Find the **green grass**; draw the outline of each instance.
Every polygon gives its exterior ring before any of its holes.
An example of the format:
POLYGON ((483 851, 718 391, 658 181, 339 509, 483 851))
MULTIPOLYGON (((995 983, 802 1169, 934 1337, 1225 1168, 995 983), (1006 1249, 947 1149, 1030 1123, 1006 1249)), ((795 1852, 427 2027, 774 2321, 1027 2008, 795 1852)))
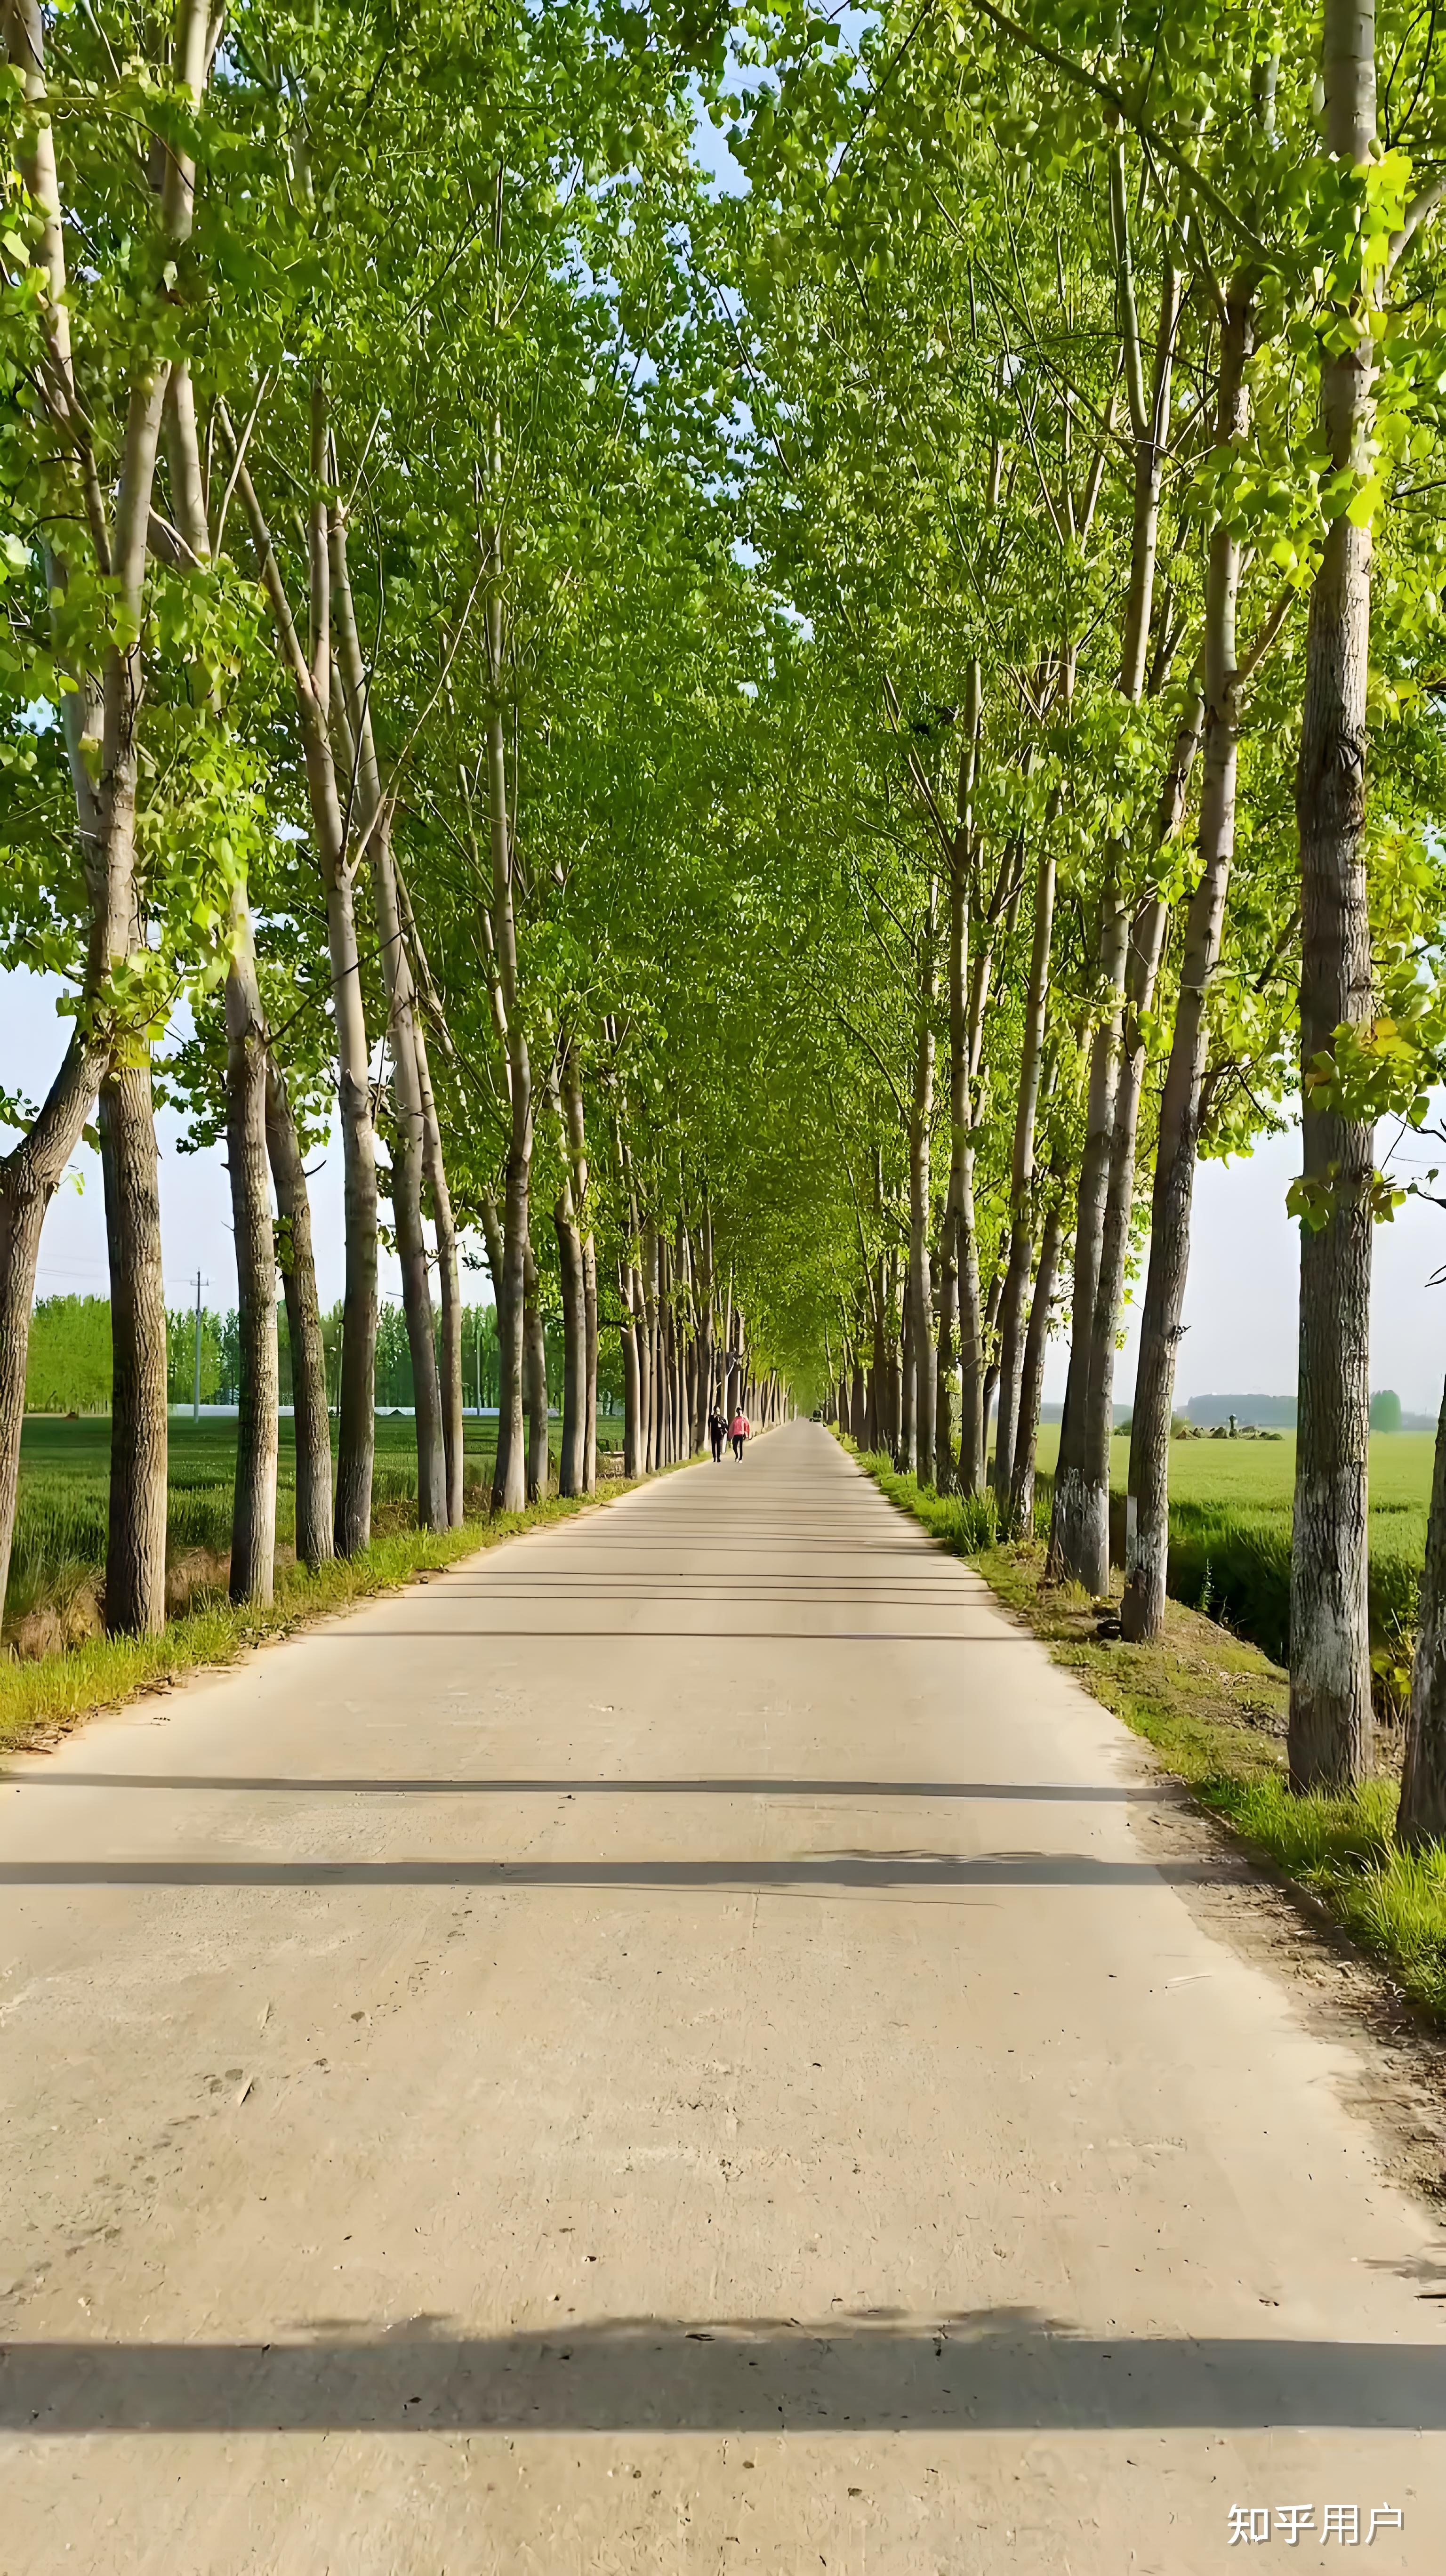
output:
MULTIPOLYGON (((1287 1660, 1289 1636, 1289 1567, 1296 1436, 1286 1432, 1277 1439, 1196 1439, 1172 1441, 1169 1588, 1174 1597, 1228 1621, 1278 1662, 1287 1660)), ((1370 1443, 1370 1615, 1377 1704, 1386 1715, 1399 1709, 1406 1691, 1424 1551, 1434 1449, 1431 1433, 1375 1434, 1370 1443)), ((1122 1562, 1129 1437, 1117 1433, 1112 1449, 1112 1551, 1122 1562)), ((1042 1427, 1037 1454, 1042 1478, 1052 1472, 1058 1448, 1058 1426, 1042 1427)))
MULTIPOLYGON (((1277 1662, 1212 1620, 1172 1600, 1163 1642, 1145 1648, 1100 1640, 1095 1609, 1077 1588, 1046 1585, 1040 1546, 999 1547, 985 1508, 939 1497, 877 1455, 860 1460, 882 1491, 953 1552, 973 1561, 1000 1599, 1034 1631, 1057 1661, 1154 1748, 1163 1764, 1252 1856, 1269 1864, 1383 1966, 1411 2000, 1446 2025, 1446 1847, 1419 1856, 1402 1853, 1393 1842, 1398 1787, 1384 1775, 1351 1798, 1295 1797, 1287 1786, 1284 1740, 1288 1680, 1277 1662)), ((1405 1446, 1413 1434, 1373 1443, 1373 1447, 1405 1446)))
MULTIPOLYGON (((84 1645, 97 1637, 102 1625, 100 1602, 106 1548, 110 1428, 108 1418, 67 1419, 32 1417, 24 1424, 16 1530, 2 1636, 12 1654, 28 1660, 84 1645)), ((207 1608, 226 1594, 236 1439, 235 1419, 177 1416, 170 1421, 166 1607, 172 1617, 207 1608)), ((415 1432, 410 1417, 378 1416, 372 1518, 378 1540, 403 1536, 414 1521, 416 1500, 415 1432)), ((473 1419, 464 1427, 464 1504, 474 1518, 482 1510, 489 1490, 495 1454, 495 1423, 473 1419)), ((282 1421, 278 1487, 278 1578, 293 1574, 295 1453, 292 1424, 282 1421)))
MULTIPOLYGON (((229 1543, 229 1479, 234 1452, 234 1424, 172 1424, 171 1554, 179 1562, 188 1548, 204 1555, 214 1569, 159 1638, 125 1639, 87 1633, 61 1651, 0 1657, 0 1751, 20 1749, 98 1710, 175 1681, 193 1670, 232 1662, 247 1648, 538 1525, 605 1504, 631 1488, 618 1478, 584 1501, 553 1498, 518 1514, 484 1518, 484 1492, 491 1468, 493 1441, 466 1444, 468 1517, 461 1529, 427 1534, 414 1527, 415 1482, 412 1423, 378 1420, 378 1491, 372 1544, 361 1556, 311 1572, 279 1557, 275 1603, 268 1610, 230 1605, 214 1567, 229 1543)), ((43 1423, 26 1426, 21 1500, 31 1495, 30 1532, 55 1532, 68 1545, 104 1548, 106 1424, 43 1423)), ((88 1582, 97 1570, 92 1556, 77 1556, 60 1563, 80 1566, 88 1582)), ((48 1560, 53 1588, 58 1580, 55 1557, 48 1560)))

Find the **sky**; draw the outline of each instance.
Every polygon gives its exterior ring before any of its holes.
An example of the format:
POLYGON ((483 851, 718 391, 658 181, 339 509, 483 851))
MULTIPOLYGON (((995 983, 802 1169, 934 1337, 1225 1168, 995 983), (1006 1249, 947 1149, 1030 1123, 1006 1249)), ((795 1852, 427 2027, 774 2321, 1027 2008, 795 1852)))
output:
MULTIPOLYGON (((236 1303, 235 1263, 227 1169, 220 1147, 186 1155, 177 1150, 186 1121, 164 1109, 158 1115, 164 1279, 168 1309, 195 1304, 197 1268, 203 1273, 202 1303, 224 1311, 236 1303)), ((98 1156, 82 1146, 45 1220, 36 1295, 105 1295, 108 1289, 102 1186, 98 1156)), ((33 1101, 43 1098, 64 1050, 68 1029, 55 1015, 59 983, 17 971, 0 974, 0 1090, 19 1090, 33 1101)), ((338 1301, 344 1284, 340 1145, 334 1141, 325 1154, 314 1154, 308 1162, 319 1291, 324 1307, 338 1301)), ((400 1273, 395 1258, 383 1249, 379 1273, 384 1296, 400 1301, 400 1273)), ((463 1294, 469 1301, 486 1293, 463 1274, 463 1294)))
MULTIPOLYGON (((1286 1190, 1299 1164, 1299 1137, 1293 1130, 1227 1165, 1204 1163, 1197 1180, 1192 1258, 1177 1384, 1179 1402, 1212 1393, 1294 1394, 1296 1379, 1298 1232, 1285 1213, 1286 1190)), ((1376 1229, 1371 1385, 1396 1390, 1406 1410, 1436 1416, 1446 1367, 1446 1288, 1428 1284, 1446 1261, 1446 1211, 1409 1201, 1392 1223, 1376 1229)), ((228 1179, 220 1148, 183 1156, 176 1149, 182 1121, 160 1113, 162 1222, 167 1302, 173 1309, 193 1303, 198 1267, 206 1305, 225 1309, 236 1302, 228 1179)), ((83 1148, 47 1216, 37 1293, 104 1295, 108 1288, 99 1161, 83 1148)), ((42 1097, 63 1051, 65 1029, 55 1015, 56 985, 15 972, 0 977, 0 1085, 42 1097)), ((321 1298, 328 1305, 340 1297, 343 1277, 340 1154, 335 1145, 312 1162, 313 1217, 321 1298)), ((1116 1373, 1116 1397, 1127 1403, 1133 1391, 1138 1319, 1133 1309, 1116 1373)), ((1051 1347, 1046 1393, 1051 1402, 1062 1398, 1067 1356, 1063 1339, 1051 1347)), ((395 1300, 401 1291, 395 1260, 383 1254, 382 1291, 395 1300)), ((464 1272, 464 1294, 469 1300, 488 1294, 483 1279, 464 1272)), ((1429 1161, 1427 1146, 1412 1140, 1417 1166, 1429 1161)))

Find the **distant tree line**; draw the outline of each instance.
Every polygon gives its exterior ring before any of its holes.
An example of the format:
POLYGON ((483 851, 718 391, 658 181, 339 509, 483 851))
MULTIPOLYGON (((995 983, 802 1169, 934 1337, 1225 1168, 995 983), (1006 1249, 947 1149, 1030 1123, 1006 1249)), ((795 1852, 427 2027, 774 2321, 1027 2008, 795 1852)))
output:
MULTIPOLYGON (((26 1381, 26 1411, 45 1413, 106 1413, 111 1403, 112 1340, 109 1299, 93 1296, 58 1296, 37 1301, 32 1318, 26 1381)), ((200 1401, 206 1406, 238 1404, 241 1372, 241 1331, 238 1311, 202 1308, 200 1315, 200 1401)), ((463 1393, 466 1406, 495 1409, 499 1403, 500 1370, 495 1306, 488 1304, 462 1308, 463 1393)), ((404 1313, 399 1305, 385 1305, 379 1312, 376 1381, 377 1410, 413 1410, 416 1395, 404 1313)), ((194 1400, 197 1311, 189 1307, 167 1313, 167 1384, 169 1404, 182 1409, 194 1400)), ((343 1311, 339 1303, 321 1318, 328 1393, 333 1410, 338 1400, 343 1311)), ((561 1320, 548 1322, 545 1337, 549 1407, 554 1410, 562 1400, 564 1366, 561 1320)), ((284 1311, 277 1316, 280 1401, 286 1407, 293 1402, 291 1354, 284 1311)), ((600 1369, 599 1401, 604 1412, 621 1409, 621 1385, 611 1386, 606 1362, 600 1369)), ((620 1361, 611 1373, 620 1379, 620 1361)))

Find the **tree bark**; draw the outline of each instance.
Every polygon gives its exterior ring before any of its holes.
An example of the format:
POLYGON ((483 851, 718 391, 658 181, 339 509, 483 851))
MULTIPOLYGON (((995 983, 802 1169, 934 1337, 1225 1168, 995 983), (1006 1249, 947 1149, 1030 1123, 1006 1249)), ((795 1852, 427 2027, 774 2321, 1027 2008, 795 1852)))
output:
MULTIPOLYGON (((530 1189, 533 1140, 533 1105, 530 1055, 518 1004, 518 969, 503 714, 499 695, 487 718, 491 828, 493 923, 504 1022, 510 1113, 505 1209, 504 1289, 499 1283, 498 1304, 500 1389, 499 1422, 505 1413, 507 1428, 505 1447, 499 1435, 493 1508, 518 1512, 526 1501, 527 1477, 523 1423, 526 1265, 530 1257, 530 1189)), ((494 597, 487 608, 494 690, 500 690, 502 653, 500 600, 494 597)))
POLYGON ((644 1472, 645 1449, 643 1432, 641 1375, 634 1307, 634 1286, 631 1262, 619 1264, 619 1292, 625 1320, 620 1328, 624 1386, 624 1474, 631 1481, 636 1481, 644 1472))
MULTIPOLYGON (((279 1426, 279 1378, 276 1327, 276 1246, 271 1205, 267 1142, 270 1037, 261 996, 246 887, 239 882, 232 891, 231 944, 225 987, 227 1147, 236 1254, 240 1376, 229 1589, 232 1602, 270 1605, 274 1592, 279 1426)), ((197 564, 210 564, 212 551, 189 367, 181 361, 170 370, 164 418, 171 503, 177 529, 197 564)), ((224 721, 219 695, 204 668, 194 667, 192 681, 218 730, 224 721)))
POLYGON ((524 1270, 524 1320, 526 1387, 528 1414, 528 1434, 526 1464, 526 1500, 530 1503, 546 1499, 549 1488, 549 1424, 544 1327, 537 1299, 537 1269, 530 1245, 526 1247, 524 1270))
POLYGON ((590 1218, 590 1171, 587 1149, 582 1079, 576 1048, 569 1047, 564 1065, 562 1087, 574 1209, 580 1232, 582 1267, 582 1311, 581 1480, 578 1490, 587 1494, 596 1490, 596 1456, 598 1316, 596 1245, 590 1218))
POLYGON ((643 1303, 643 1372, 646 1391, 646 1437, 645 1472, 654 1474, 663 1462, 664 1429, 660 1396, 659 1337, 659 1246, 656 1228, 647 1220, 643 1226, 641 1280, 643 1303))
MULTIPOLYGON (((1108 1489, 1113 1413, 1113 1359, 1133 1197, 1135 1141, 1145 1054, 1138 1021, 1152 995, 1166 924, 1165 907, 1155 892, 1145 894, 1125 955, 1125 913, 1118 890, 1116 854, 1102 920, 1101 959, 1110 998, 1092 1049, 1089 1127, 1081 1173, 1070 1361, 1051 1529, 1051 1566, 1102 1597, 1109 1589, 1108 1489), (1118 1015, 1117 994, 1125 1002, 1124 1027, 1118 1015)), ((1134 494, 1129 582, 1122 639, 1120 689, 1128 703, 1138 704, 1144 693, 1155 580, 1161 480, 1169 436, 1179 281, 1168 244, 1162 258, 1153 373, 1148 398, 1143 375, 1129 228, 1124 139, 1110 155, 1110 204, 1122 332, 1122 354, 1134 449, 1134 494)))
POLYGON ((1084 1556, 1084 1489, 1085 1427, 1093 1324, 1103 1243, 1119 1064, 1119 1025, 1129 920, 1113 883, 1101 896, 1100 973, 1104 997, 1091 1049, 1086 1134, 1078 1187, 1070 1355, 1051 1518, 1050 1569, 1052 1576, 1079 1580, 1084 1556))
MULTIPOLYGON (((1337 1028, 1370 1019, 1372 968, 1363 837, 1366 807, 1367 690, 1371 603, 1371 531, 1342 514, 1329 527, 1311 598, 1296 799, 1300 838, 1302 933, 1301 1024, 1303 1172, 1321 1222, 1301 1225, 1300 1349, 1291 1587, 1290 1779, 1295 1789, 1351 1789, 1368 1770, 1371 1738, 1367 1511, 1369 1400, 1368 1360, 1374 1146, 1373 1126, 1328 1106, 1313 1077, 1318 1057, 1332 1058, 1337 1028)), ((1371 0, 1325 0, 1323 60, 1327 146, 1336 163, 1357 168, 1370 158, 1376 136, 1371 0)), ((1322 359, 1321 426, 1335 467, 1368 471, 1374 364, 1369 312, 1351 307, 1346 345, 1322 359)))
POLYGON ((1398 1838, 1407 1849, 1422 1852, 1446 1839, 1446 1399, 1444 1395, 1435 1442, 1433 1480, 1419 1608, 1397 1827, 1398 1838))
POLYGON ((937 978, 937 885, 931 877, 920 968, 914 1078, 909 1137, 910 1237, 908 1302, 910 1323, 909 1370, 912 1397, 905 1428, 906 1466, 926 1480, 932 1464, 934 1441, 934 1362, 929 1244, 930 1202, 930 1131, 932 1122, 935 1058, 933 1016, 937 978))
POLYGON ((44 1218, 92 1107, 101 1072, 100 1050, 76 1029, 40 1114, 25 1137, 0 1163, 0 1615, 4 1608, 13 1540, 24 1413, 29 1330, 44 1218))
POLYGON ((1033 1526, 1036 1452, 1042 1403, 1043 1382, 1058 1261, 1064 1233, 1064 1197, 1062 1181, 1048 1201, 1023 1356, 1014 1452, 1010 1478, 1007 1529, 1012 1536, 1028 1538, 1033 1526))
POLYGON ((695 1425, 695 1446, 701 1451, 707 1438, 707 1421, 713 1402, 715 1358, 714 1320, 715 1284, 713 1226, 711 1210, 705 1191, 703 1203, 700 1234, 698 1380, 695 1425))
POLYGON ((1021 1041, 1020 1069, 1011 1164, 1011 1229, 1001 1309, 998 1425, 995 1443, 995 1491, 1001 1515, 1008 1513, 1024 1358, 1025 1306, 1033 1255, 1036 1215, 1034 1204, 1034 1145, 1043 1057, 1057 864, 1048 833, 1037 862, 1031 962, 1021 1041))
POLYGON ((465 1448, 463 1374, 463 1310, 460 1288, 457 1235, 424 1034, 419 1018, 414 1029, 423 1118, 424 1167, 431 1200, 436 1239, 441 1311, 440 1397, 442 1414, 448 1525, 459 1527, 465 1515, 464 1481, 465 1448))
POLYGON ((554 1222, 558 1245, 564 1348, 564 1392, 558 1489, 560 1496, 576 1497, 585 1491, 586 1390, 587 1369, 584 1266, 581 1235, 577 1225, 570 1182, 566 1179, 554 1205, 554 1222))
POLYGON ((1162 897, 1151 893, 1140 907, 1133 923, 1126 977, 1125 1009, 1110 1137, 1108 1172, 1092 1309, 1078 1461, 1072 1572, 1096 1599, 1107 1595, 1110 1581, 1109 1498, 1113 1428, 1113 1371, 1133 1207, 1138 1117, 1146 1054, 1141 1018, 1150 1008, 1167 926, 1167 909, 1162 897))
POLYGON ((906 1270, 902 1303, 899 1349, 898 1440, 894 1463, 902 1472, 908 1472, 915 1456, 913 1338, 912 1299, 906 1270))
POLYGON ((974 1088, 991 965, 990 946, 995 917, 982 924, 971 973, 969 946, 971 890, 976 870, 974 804, 979 772, 983 718, 981 669, 977 657, 969 666, 965 690, 955 832, 950 855, 949 1004, 951 1157, 946 1205, 952 1222, 953 1301, 959 1327, 960 1428, 956 1474, 951 1465, 950 1480, 968 1497, 978 1492, 984 1464, 983 1382, 984 1361, 974 1186, 974 1088))
POLYGON ((219 416, 272 613, 281 657, 291 675, 297 702, 317 862, 323 888, 338 1070, 338 1104, 343 1158, 344 1294, 334 1525, 335 1552, 347 1558, 369 1544, 375 1433, 375 1356, 377 1332, 377 1180, 370 1096, 370 1069, 354 903, 354 881, 331 741, 331 589, 325 494, 327 440, 324 396, 318 384, 312 400, 311 470, 315 495, 309 526, 310 653, 302 645, 263 510, 224 408, 219 416))
MULTIPOLYGON (((371 691, 357 628, 341 499, 333 484, 327 515, 328 565, 340 687, 333 691, 329 711, 339 751, 355 787, 354 804, 360 841, 368 856, 388 1012, 388 1044, 392 1067, 393 1137, 392 1201, 413 1384, 420 1527, 437 1530, 450 1525, 444 1428, 422 1197, 428 1139, 419 1063, 414 979, 404 934, 392 840, 392 816, 380 776, 371 711, 371 691)), ((434 1164, 443 1163, 439 1135, 432 1140, 434 1164)))
POLYGON ((295 1543, 298 1556, 313 1571, 334 1557, 331 1438, 323 1339, 313 1251, 308 1189, 303 1159, 284 1079, 271 1059, 267 1060, 266 1137, 279 1218, 278 1253, 286 1308, 292 1376, 295 1454, 295 1543))
MULTIPOLYGON (((1203 737, 1200 825, 1201 874, 1191 897, 1156 1155, 1149 1254, 1131 1432, 1122 1635, 1132 1642, 1154 1641, 1163 1631, 1168 1563, 1169 1465, 1176 1361, 1188 1272, 1192 1199, 1208 1046, 1209 994, 1219 963, 1235 832, 1237 745, 1236 619, 1241 565, 1241 545, 1229 524, 1219 520, 1210 534, 1202 663, 1203 737)), ((1217 411, 1217 446, 1244 438, 1250 401, 1244 372, 1251 349, 1254 279, 1244 271, 1232 282, 1222 336, 1217 411)))
POLYGON ((240 1368, 237 1445, 229 1589, 232 1602, 268 1605, 273 1599, 279 1438, 276 1318, 276 1257, 267 1157, 268 1036, 255 969, 250 927, 243 908, 236 926, 237 948, 226 986, 227 1064, 227 1148, 237 1267, 240 1368))
POLYGON ((100 1092, 100 1128, 110 1280, 113 1369, 108 1540, 105 1585, 105 1623, 110 1634, 155 1635, 165 1624, 168 1417, 166 1321, 160 1239, 157 1157, 149 1063, 108 1072, 100 1092))
MULTIPOLYGON (((1095 1598, 1108 1594, 1110 1577, 1110 1491, 1112 1451, 1114 1365, 1134 1204, 1139 1110, 1146 1063, 1145 1019, 1151 1008, 1168 924, 1165 897, 1152 889, 1136 909, 1127 964, 1119 1072, 1113 1113, 1108 1183, 1092 1323, 1082 1442, 1078 1575, 1095 1598)), ((1203 705, 1198 689, 1191 689, 1177 730, 1172 758, 1162 789, 1156 836, 1157 852, 1179 832, 1189 774, 1200 738, 1203 705)))
MULTIPOLYGON (((115 1626, 151 1632, 164 1617, 166 1386, 154 1129, 144 1035, 112 984, 113 970, 143 944, 136 890, 136 800, 144 668, 141 634, 147 540, 169 362, 140 343, 124 404, 119 473, 110 521, 73 372, 62 212, 44 66, 44 20, 36 0, 10 0, 5 27, 8 56, 33 115, 20 164, 22 180, 41 220, 34 256, 45 282, 40 318, 49 358, 45 398, 72 458, 73 501, 55 521, 89 526, 93 569, 111 590, 117 631, 100 682, 82 670, 61 705, 92 924, 79 1036, 72 1042, 33 1130, 0 1167, 0 1604, 12 1545, 31 1298, 43 1216, 105 1072, 102 1124, 110 1244, 121 1273, 112 1281, 112 1336, 120 1364, 113 1432, 107 1618, 115 1626)), ((183 149, 166 156, 157 193, 159 232, 173 246, 184 244, 192 229, 195 165, 183 149)), ((198 99, 207 77, 206 11, 200 0, 182 0, 174 22, 172 69, 176 83, 198 99)), ((46 531, 47 586, 58 605, 70 583, 68 559, 46 531)))

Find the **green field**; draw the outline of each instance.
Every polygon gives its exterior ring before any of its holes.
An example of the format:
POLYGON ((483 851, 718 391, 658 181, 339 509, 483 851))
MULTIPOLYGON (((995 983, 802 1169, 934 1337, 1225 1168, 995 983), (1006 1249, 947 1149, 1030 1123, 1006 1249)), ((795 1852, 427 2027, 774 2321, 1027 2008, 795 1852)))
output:
MULTIPOLYGON (((24 1426, 16 1533, 4 1624, 5 1642, 31 1656, 81 1641, 99 1627, 98 1590, 105 1559, 110 1426, 108 1418, 30 1417, 24 1426)), ((173 1616, 226 1588, 236 1436, 234 1419, 171 1418, 168 1535, 168 1606, 173 1616)), ((409 1416, 378 1415, 373 1521, 379 1535, 405 1527, 414 1518, 416 1493, 415 1431, 409 1416)), ((464 1492, 469 1513, 477 1511, 490 1481, 495 1450, 495 1422, 469 1419, 464 1432, 464 1492)), ((293 1553, 295 1443, 290 1419, 282 1419, 278 1498, 278 1559, 284 1565, 293 1553)), ((607 1424, 599 1432, 604 1448, 617 1436, 607 1424)))
MULTIPOLYGON (((1295 1437, 1287 1432, 1274 1439, 1193 1439, 1172 1441, 1169 1587, 1176 1598, 1219 1615, 1282 1663, 1288 1648, 1289 1564, 1295 1437)), ((1385 1703, 1399 1697, 1414 1624, 1432 1476, 1434 1437, 1423 1432, 1373 1435, 1370 1446, 1371 1625, 1379 1694, 1385 1703)), ((1129 1436, 1117 1433, 1112 1455, 1112 1545, 1122 1560, 1129 1436)), ((1043 1426, 1037 1452, 1042 1473, 1052 1471, 1058 1447, 1058 1426, 1043 1426)))

